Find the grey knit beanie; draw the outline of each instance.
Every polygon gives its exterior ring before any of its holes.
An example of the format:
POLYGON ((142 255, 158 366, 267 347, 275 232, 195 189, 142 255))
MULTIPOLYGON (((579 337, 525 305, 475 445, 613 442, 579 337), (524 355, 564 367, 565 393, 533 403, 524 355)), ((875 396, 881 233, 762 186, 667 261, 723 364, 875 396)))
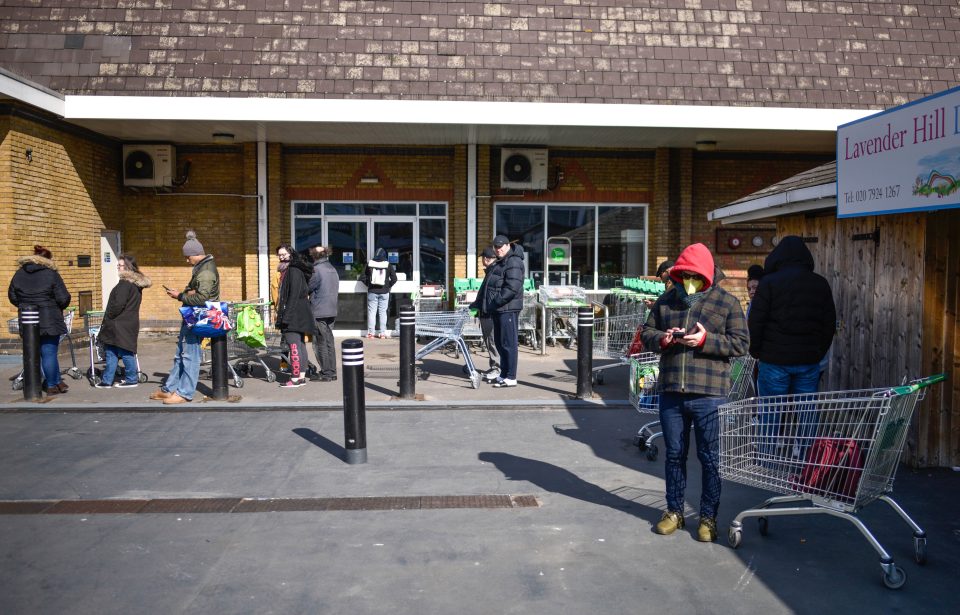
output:
POLYGON ((183 254, 185 257, 202 255, 207 255, 201 243, 196 238, 196 233, 192 230, 188 230, 186 234, 187 241, 183 244, 183 254))

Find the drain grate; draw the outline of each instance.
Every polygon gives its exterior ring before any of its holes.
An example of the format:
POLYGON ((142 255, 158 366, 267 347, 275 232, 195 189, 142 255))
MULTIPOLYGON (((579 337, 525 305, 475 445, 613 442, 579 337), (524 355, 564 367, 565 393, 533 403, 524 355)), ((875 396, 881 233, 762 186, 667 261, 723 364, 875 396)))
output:
POLYGON ((351 511, 390 511, 409 510, 538 508, 540 501, 533 495, 482 494, 478 495, 405 496, 348 497, 330 498, 190 498, 75 500, 0 501, 0 515, 29 514, 118 514, 149 513, 156 514, 173 513, 182 514, 351 511))

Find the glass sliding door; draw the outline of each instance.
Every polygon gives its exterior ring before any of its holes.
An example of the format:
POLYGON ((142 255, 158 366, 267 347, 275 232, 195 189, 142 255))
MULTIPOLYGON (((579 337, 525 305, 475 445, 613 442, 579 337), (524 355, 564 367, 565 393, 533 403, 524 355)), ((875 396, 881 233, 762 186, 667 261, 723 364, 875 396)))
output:
POLYGON ((414 280, 414 221, 384 221, 373 219, 373 248, 372 257, 380 249, 386 250, 388 260, 395 268, 399 279, 414 280))

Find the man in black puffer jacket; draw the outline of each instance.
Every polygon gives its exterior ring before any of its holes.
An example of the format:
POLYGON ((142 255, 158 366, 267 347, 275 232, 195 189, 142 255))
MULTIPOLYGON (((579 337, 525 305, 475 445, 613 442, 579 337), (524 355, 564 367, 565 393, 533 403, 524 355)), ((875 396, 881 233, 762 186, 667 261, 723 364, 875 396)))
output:
POLYGON ((525 271, 522 247, 518 244, 512 244, 505 235, 497 235, 492 243, 498 259, 486 272, 483 313, 491 315, 493 319, 495 340, 500 357, 500 376, 492 385, 498 388, 517 386, 518 334, 518 317, 523 307, 523 283, 525 271))
POLYGON ((786 236, 766 259, 764 266, 764 275, 759 284, 749 310, 748 325, 750 336, 750 354, 759 360, 758 392, 761 396, 817 392, 820 371, 820 362, 829 349, 835 332, 836 312, 831 289, 826 279, 815 273, 813 257, 801 238, 797 236, 786 236))

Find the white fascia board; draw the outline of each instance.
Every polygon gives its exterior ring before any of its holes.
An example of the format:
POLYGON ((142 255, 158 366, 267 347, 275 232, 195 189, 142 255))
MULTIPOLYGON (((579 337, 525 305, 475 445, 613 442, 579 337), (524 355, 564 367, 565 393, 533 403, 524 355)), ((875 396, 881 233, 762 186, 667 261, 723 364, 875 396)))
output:
POLYGON ((61 96, 16 78, 5 71, 0 74, 0 95, 6 96, 59 116, 63 117, 65 113, 65 101, 61 96))
POLYGON ((720 221, 725 224, 744 221, 744 216, 753 216, 745 219, 761 219, 798 211, 807 211, 814 209, 826 209, 836 205, 836 182, 831 182, 775 194, 719 208, 708 213, 707 217, 709 221, 720 221), (801 210, 795 208, 802 206, 801 210))
POLYGON ((272 122, 397 124, 625 127, 835 131, 837 126, 870 115, 876 111, 830 109, 615 104, 367 100, 192 97, 105 96, 67 95, 66 100, 66 118, 72 120, 185 120, 272 122))

